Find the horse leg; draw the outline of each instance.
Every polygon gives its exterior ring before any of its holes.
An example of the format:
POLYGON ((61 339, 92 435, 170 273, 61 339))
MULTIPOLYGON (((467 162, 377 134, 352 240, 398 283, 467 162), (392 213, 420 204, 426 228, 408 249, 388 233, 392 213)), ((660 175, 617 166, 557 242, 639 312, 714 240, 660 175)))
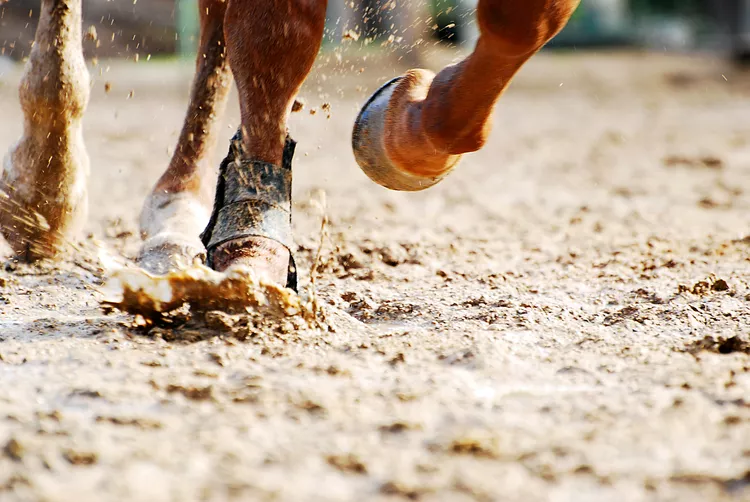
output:
POLYGON ((231 82, 231 75, 226 57, 226 45, 224 39, 224 18, 226 11, 226 0, 199 0, 201 34, 197 57, 196 72, 192 87, 190 101, 182 130, 169 166, 158 181, 144 204, 140 220, 141 230, 144 241, 138 260, 140 266, 154 273, 164 273, 171 269, 188 265, 205 251, 199 236, 209 220, 217 170, 212 163, 221 116, 224 111, 231 82))
MULTIPOLYGON (((287 119, 293 100, 311 68, 322 40, 326 14, 326 0, 229 0, 225 20, 225 35, 227 43, 227 53, 239 94, 241 115, 241 155, 244 163, 239 166, 240 175, 255 176, 249 169, 251 164, 265 163, 264 169, 278 172, 285 159, 287 119)), ((228 233, 252 235, 218 243, 210 251, 212 267, 222 270, 233 264, 243 264, 253 269, 257 275, 284 284, 287 278, 290 253, 289 248, 277 240, 253 235, 253 229, 230 228, 228 233)))
POLYGON ((426 70, 412 70, 380 89, 363 108, 355 125, 353 139, 355 157, 366 174, 379 184, 395 190, 422 190, 440 181, 457 163, 462 154, 478 150, 486 143, 491 127, 490 121, 495 104, 520 68, 553 37, 563 28, 581 0, 479 0, 477 10, 480 35, 473 53, 460 63, 447 67, 436 75, 426 70))
POLYGON ((87 215, 87 182, 89 171, 89 159, 83 142, 81 120, 89 98, 89 75, 82 55, 81 0, 43 0, 34 44, 21 81, 19 95, 24 117, 23 136, 5 157, 0 184, 0 230, 13 250, 21 257, 28 260, 53 257, 66 247, 82 228, 87 215))

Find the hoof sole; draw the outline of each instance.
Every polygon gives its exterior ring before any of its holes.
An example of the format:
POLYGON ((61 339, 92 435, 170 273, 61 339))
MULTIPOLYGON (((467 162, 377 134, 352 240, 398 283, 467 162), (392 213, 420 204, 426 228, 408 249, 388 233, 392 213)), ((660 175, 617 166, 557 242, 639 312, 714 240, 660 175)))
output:
POLYGON ((399 191, 420 191, 431 187, 441 181, 444 176, 434 177, 426 177, 414 175, 397 168, 388 158, 384 144, 385 130, 385 117, 391 97, 401 78, 399 77, 388 82, 378 89, 363 106, 354 124, 352 139, 352 146, 355 158, 362 171, 374 182, 388 189, 399 191))

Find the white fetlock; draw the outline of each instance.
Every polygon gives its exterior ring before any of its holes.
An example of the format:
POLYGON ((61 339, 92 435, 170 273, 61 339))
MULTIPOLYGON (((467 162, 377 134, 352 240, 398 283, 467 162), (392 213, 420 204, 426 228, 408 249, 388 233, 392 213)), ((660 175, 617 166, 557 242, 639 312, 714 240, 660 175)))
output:
POLYGON ((144 242, 137 260, 139 266, 154 274, 165 274, 171 271, 184 269, 193 265, 196 260, 204 261, 205 257, 205 249, 199 235, 208 223, 210 216, 209 210, 200 203, 194 195, 187 193, 158 193, 150 195, 141 214, 140 226, 144 242))

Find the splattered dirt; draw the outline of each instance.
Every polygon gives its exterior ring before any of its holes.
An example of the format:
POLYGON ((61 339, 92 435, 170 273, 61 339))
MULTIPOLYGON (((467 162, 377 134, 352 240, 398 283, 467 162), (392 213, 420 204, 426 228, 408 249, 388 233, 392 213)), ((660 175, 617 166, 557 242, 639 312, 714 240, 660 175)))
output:
MULTIPOLYGON (((92 162, 90 235, 64 263, 29 266, 8 261, 0 271, 0 500, 292 500, 549 501, 750 500, 750 196, 750 79, 710 59, 629 54, 543 55, 526 68, 500 104, 491 143, 435 189, 416 194, 391 193, 374 185, 355 167, 347 138, 359 104, 385 78, 382 62, 347 57, 325 56, 302 96, 308 108, 327 112, 293 114, 291 130, 300 144, 295 170, 295 223, 300 269, 310 270, 321 243, 320 191, 326 191, 328 222, 314 289, 327 326, 268 330, 257 316, 208 313, 201 321, 147 326, 131 316, 101 311, 102 287, 114 266, 136 253, 139 241, 136 219, 146 193, 167 162, 181 124, 191 67, 172 63, 100 63, 84 128, 92 162)), ((5 151, 20 134, 21 119, 15 91, 18 71, 0 77, 0 150, 5 151)), ((227 118, 226 140, 237 127, 237 112, 227 118)), ((310 273, 304 273, 303 298, 310 299, 310 273)))

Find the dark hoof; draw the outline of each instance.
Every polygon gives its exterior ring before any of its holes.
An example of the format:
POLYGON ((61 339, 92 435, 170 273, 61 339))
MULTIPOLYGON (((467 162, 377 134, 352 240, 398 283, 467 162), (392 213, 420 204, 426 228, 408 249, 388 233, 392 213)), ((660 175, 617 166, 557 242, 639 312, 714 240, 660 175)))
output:
POLYGON ((288 265, 286 287, 297 290, 297 274, 293 254, 293 241, 291 215, 292 181, 292 161, 296 144, 291 138, 287 137, 281 166, 245 158, 240 132, 232 138, 230 149, 220 168, 213 211, 207 227, 201 235, 201 239, 207 251, 207 266, 215 268, 214 258, 217 250, 224 244, 253 237, 267 238, 284 246, 289 252, 290 259, 288 265))

